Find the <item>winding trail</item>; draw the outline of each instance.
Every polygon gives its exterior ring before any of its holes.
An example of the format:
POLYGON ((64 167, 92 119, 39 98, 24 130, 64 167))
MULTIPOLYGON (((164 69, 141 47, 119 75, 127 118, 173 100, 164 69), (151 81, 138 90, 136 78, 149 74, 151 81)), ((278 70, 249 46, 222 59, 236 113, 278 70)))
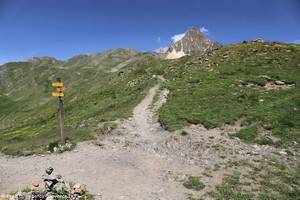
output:
MULTIPOLYGON (((133 117, 120 123, 117 129, 113 131, 111 135, 101 140, 80 143, 73 151, 60 154, 54 154, 42 156, 14 157, 0 156, 0 193, 8 193, 21 189, 39 179, 45 168, 53 166, 56 174, 61 174, 66 180, 86 184, 89 191, 94 194, 96 199, 109 200, 183 200, 187 198, 187 194, 197 197, 204 195, 215 187, 230 170, 226 170, 215 172, 209 177, 201 176, 206 186, 202 192, 197 192, 183 188, 183 182, 191 175, 199 176, 216 165, 225 165, 231 158, 242 159, 262 159, 269 158, 275 151, 273 147, 259 147, 242 143, 237 139, 230 139, 225 133, 235 132, 239 129, 238 125, 225 127, 221 130, 217 129, 207 130, 200 126, 193 125, 185 129, 188 135, 182 136, 179 131, 171 133, 166 131, 161 127, 153 110, 157 110, 166 100, 168 94, 166 90, 159 91, 159 84, 152 87, 141 103, 134 108, 133 117), (150 109, 156 92, 160 92, 159 100, 154 104, 154 108, 150 109)), ((204 199, 210 199, 207 195, 204 199)))

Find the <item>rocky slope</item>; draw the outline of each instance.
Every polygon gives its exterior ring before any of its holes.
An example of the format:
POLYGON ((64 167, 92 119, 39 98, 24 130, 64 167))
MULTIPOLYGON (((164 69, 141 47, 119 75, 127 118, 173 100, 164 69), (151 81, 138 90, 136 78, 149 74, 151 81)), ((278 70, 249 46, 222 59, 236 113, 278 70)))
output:
POLYGON ((220 47, 220 44, 217 43, 208 39, 208 37, 198 29, 196 28, 192 28, 186 32, 183 38, 175 43, 167 50, 166 55, 167 53, 166 58, 169 59, 174 59, 178 58, 195 53, 202 54, 210 50, 220 47))

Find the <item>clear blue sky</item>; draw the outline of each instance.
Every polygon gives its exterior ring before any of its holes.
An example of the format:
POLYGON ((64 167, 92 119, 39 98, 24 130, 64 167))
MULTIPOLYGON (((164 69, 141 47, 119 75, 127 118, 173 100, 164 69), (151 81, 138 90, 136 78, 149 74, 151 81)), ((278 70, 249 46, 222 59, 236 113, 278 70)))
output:
POLYGON ((170 44, 172 36, 183 32, 191 26, 208 29, 209 38, 225 44, 232 43, 244 40, 248 40, 260 37, 266 39, 287 42, 300 42, 300 0, 0 0, 0 63, 16 60, 24 60, 36 56, 52 56, 63 60, 82 53, 92 53, 119 47, 128 47, 143 51, 150 51, 170 44))

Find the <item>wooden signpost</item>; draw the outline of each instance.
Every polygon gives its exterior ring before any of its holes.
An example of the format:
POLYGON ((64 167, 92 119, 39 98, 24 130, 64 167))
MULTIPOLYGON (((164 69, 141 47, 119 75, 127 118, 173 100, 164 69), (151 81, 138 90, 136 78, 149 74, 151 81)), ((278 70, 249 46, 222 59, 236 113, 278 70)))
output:
POLYGON ((53 98, 54 97, 58 97, 59 109, 59 123, 61 139, 61 143, 64 144, 65 144, 64 129, 64 109, 63 105, 64 89, 65 91, 64 85, 60 78, 57 78, 56 82, 53 82, 52 85, 56 90, 56 91, 52 93, 53 98))

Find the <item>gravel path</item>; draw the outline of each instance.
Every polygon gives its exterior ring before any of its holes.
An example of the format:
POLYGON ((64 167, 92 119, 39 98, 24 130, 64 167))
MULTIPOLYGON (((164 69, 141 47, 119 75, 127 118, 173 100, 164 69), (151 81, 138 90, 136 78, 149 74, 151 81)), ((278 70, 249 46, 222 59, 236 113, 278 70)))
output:
POLYGON ((152 109, 149 108, 155 95, 159 90, 159 84, 151 88, 144 100, 133 110, 133 117, 120 123, 117 129, 113 131, 111 135, 102 140, 97 141, 80 143, 73 151, 64 153, 41 156, 16 157, 0 156, 0 193, 7 193, 21 189, 35 181, 43 174, 45 168, 50 166, 54 167, 55 173, 64 175, 65 179, 80 183, 86 184, 88 189, 97 199, 108 200, 183 200, 187 198, 187 194, 194 195, 203 195, 211 190, 222 181, 223 176, 230 171, 217 171, 209 177, 202 177, 206 186, 204 190, 198 193, 184 188, 182 184, 189 175, 200 175, 216 165, 225 165, 229 159, 264 159, 273 156, 274 148, 268 146, 262 147, 244 144, 236 139, 230 139, 225 133, 235 132, 240 128, 238 124, 217 129, 207 130, 200 126, 192 126, 184 130, 189 134, 184 136, 177 132, 171 133, 162 129, 153 111, 165 102, 168 94, 168 90, 162 90, 158 101, 152 109))

